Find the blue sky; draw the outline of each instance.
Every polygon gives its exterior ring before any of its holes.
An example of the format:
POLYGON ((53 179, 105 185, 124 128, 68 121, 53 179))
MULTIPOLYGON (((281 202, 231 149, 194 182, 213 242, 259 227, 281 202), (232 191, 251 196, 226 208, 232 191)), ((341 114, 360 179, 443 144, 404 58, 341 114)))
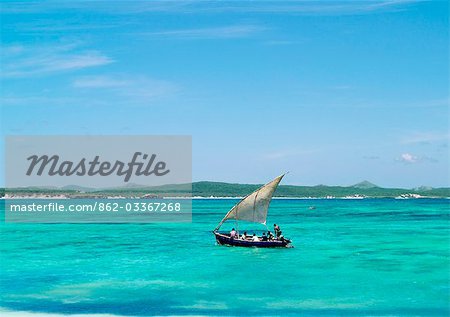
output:
POLYGON ((291 171, 284 183, 304 185, 350 185, 365 179, 386 187, 449 186, 449 64, 448 1, 380 1, 187 1, 71 2, 39 1, 1 3, 2 32, 1 61, 2 134, 187 134, 193 137, 193 180, 262 183, 285 171, 291 171))

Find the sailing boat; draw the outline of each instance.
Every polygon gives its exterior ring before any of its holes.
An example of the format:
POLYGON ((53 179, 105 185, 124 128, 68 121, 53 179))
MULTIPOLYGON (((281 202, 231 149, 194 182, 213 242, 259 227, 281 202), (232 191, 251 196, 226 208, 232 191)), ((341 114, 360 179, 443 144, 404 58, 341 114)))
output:
POLYGON ((226 245, 248 247, 290 247, 291 240, 282 237, 273 239, 266 241, 262 241, 260 236, 258 241, 249 240, 240 238, 238 229, 234 238, 232 238, 230 233, 218 232, 223 223, 228 220, 235 220, 237 226, 239 220, 261 224, 265 225, 267 230, 266 220, 269 207, 273 194, 281 180, 285 174, 283 174, 258 189, 244 198, 231 209, 220 222, 213 232, 215 236, 217 243, 221 245, 226 245))

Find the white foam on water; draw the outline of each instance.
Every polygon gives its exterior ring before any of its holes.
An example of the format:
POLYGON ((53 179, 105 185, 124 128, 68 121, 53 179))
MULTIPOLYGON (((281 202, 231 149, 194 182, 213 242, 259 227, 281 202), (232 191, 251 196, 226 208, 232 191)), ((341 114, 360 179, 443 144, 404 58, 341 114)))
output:
MULTIPOLYGON (((14 311, 2 308, 0 308, 0 315, 3 317, 139 317, 137 316, 128 316, 108 314, 69 314, 47 313, 36 312, 20 311, 14 311)), ((205 315, 189 315, 189 317, 208 317, 205 315)), ((182 317, 182 315, 169 315, 171 317, 182 317)), ((155 317, 168 317, 168 315, 164 315, 161 316, 155 315, 155 317)))
POLYGON ((224 303, 223 302, 211 301, 199 300, 201 301, 196 301, 194 304, 190 305, 174 306, 177 308, 189 309, 206 310, 214 309, 215 310, 227 310, 228 306, 224 303))
MULTIPOLYGON (((87 317, 91 316, 100 317, 126 317, 124 316, 108 314, 68 314, 46 313, 37 312, 19 311, 14 311, 0 308, 0 315, 3 317, 58 317, 62 316, 71 317, 87 317)), ((129 317, 131 316, 126 316, 129 317)))
POLYGON ((276 302, 271 302, 266 305, 268 308, 287 309, 357 309, 366 308, 372 305, 373 301, 361 302, 354 301, 334 300, 308 299, 309 300, 280 300, 276 302))

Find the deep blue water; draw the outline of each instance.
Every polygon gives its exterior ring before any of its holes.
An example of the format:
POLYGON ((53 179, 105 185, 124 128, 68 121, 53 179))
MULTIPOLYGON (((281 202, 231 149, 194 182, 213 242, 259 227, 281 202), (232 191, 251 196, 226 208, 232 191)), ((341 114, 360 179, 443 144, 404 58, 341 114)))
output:
POLYGON ((450 242, 450 201, 425 199, 409 200, 276 200, 272 202, 268 224, 279 223, 286 236, 293 239, 295 249, 265 249, 226 247, 216 245, 211 231, 235 202, 234 200, 196 200, 193 204, 193 224, 19 224, 1 223, 0 266, 1 307, 8 310, 66 314, 103 313, 122 315, 214 315, 395 316, 449 316, 450 242), (312 205, 316 206, 314 210, 307 209, 312 205))

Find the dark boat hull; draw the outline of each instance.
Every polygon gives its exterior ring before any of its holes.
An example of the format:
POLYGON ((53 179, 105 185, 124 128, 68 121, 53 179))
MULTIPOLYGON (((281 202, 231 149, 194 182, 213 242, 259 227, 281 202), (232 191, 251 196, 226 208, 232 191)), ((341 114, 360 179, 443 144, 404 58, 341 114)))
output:
POLYGON ((213 232, 215 236, 217 243, 221 245, 237 246, 244 247, 272 248, 280 248, 293 247, 290 245, 291 241, 287 239, 280 241, 282 240, 264 241, 253 241, 238 239, 231 238, 230 236, 217 232, 213 232))

